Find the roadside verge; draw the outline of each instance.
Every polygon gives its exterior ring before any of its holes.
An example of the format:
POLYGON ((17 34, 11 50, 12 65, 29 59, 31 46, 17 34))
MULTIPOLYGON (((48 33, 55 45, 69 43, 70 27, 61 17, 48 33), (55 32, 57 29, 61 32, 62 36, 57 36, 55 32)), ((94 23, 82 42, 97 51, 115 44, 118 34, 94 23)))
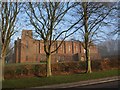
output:
POLYGON ((120 76, 113 76, 115 77, 110 77, 98 79, 90 80, 83 81, 70 83, 60 84, 51 85, 38 87, 31 87, 34 88, 67 88, 79 86, 82 86, 95 84, 108 82, 113 81, 120 80, 120 76))

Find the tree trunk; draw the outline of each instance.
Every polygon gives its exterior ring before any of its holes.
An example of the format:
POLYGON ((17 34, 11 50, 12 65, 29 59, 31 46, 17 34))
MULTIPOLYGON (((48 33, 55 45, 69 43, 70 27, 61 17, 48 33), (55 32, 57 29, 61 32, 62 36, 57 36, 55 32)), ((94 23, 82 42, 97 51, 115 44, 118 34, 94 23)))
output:
POLYGON ((2 80, 4 80, 4 68, 5 56, 3 56, 2 59, 2 80))
POLYGON ((1 56, 1 58, 2 62, 1 60, 2 66, 2 80, 4 80, 4 70, 5 58, 5 52, 2 51, 1 56))
POLYGON ((51 67, 51 54, 47 55, 46 54, 47 64, 47 77, 52 76, 51 67))
POLYGON ((90 49, 87 49, 87 60, 86 58, 87 64, 87 68, 86 72, 89 73, 91 73, 91 66, 90 53, 90 49))
POLYGON ((88 24, 88 13, 87 8, 88 10, 87 3, 88 2, 83 2, 82 4, 84 12, 84 18, 83 22, 84 22, 85 36, 84 35, 85 43, 85 48, 86 52, 85 50, 86 62, 86 71, 87 73, 91 73, 91 63, 90 58, 89 45, 88 47, 89 41, 89 37, 88 24))
POLYGON ((1 53, 0 60, 0 83, 2 79, 2 55, 1 53))

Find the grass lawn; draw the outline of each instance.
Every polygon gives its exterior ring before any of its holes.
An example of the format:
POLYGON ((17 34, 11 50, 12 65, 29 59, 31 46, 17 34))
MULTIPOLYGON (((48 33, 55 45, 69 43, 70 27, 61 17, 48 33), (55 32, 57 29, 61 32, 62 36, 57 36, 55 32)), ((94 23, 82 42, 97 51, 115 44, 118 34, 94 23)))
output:
POLYGON ((113 70, 108 70, 104 71, 94 72, 90 74, 79 74, 65 75, 59 76, 43 77, 36 77, 28 78, 16 79, 12 79, 3 81, 2 85, 4 89, 5 88, 21 88, 34 87, 46 85, 56 84, 65 83, 75 82, 80 81, 94 79, 108 77, 114 76, 118 76, 118 73, 120 76, 120 70, 115 69, 113 70))

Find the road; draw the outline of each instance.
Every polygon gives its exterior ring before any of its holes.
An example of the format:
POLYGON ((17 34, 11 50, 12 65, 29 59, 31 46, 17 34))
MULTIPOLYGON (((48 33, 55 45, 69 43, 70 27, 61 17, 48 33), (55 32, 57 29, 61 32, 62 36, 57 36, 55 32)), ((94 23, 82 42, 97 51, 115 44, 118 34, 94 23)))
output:
POLYGON ((69 87, 66 86, 66 88, 36 88, 22 89, 13 89, 16 90, 74 90, 75 89, 76 90, 89 89, 91 90, 91 88, 95 90, 99 90, 97 89, 103 90, 102 89, 102 88, 106 89, 119 90, 120 90, 119 88, 120 84, 120 80, 118 81, 117 79, 116 81, 112 81, 103 83, 96 84, 81 86, 77 86, 79 85, 75 86, 74 85, 69 87), (100 89, 100 88, 101 88, 101 89, 100 89))
POLYGON ((120 81, 112 81, 110 82, 109 82, 98 84, 91 85, 79 87, 72 87, 75 88, 118 88, 119 85, 120 87, 120 81))
MULTIPOLYGON (((76 86, 74 87, 74 86, 69 88, 59 88, 59 89, 54 89, 54 90, 66 90, 67 89, 67 90, 74 90, 74 89, 76 90, 77 89, 77 90, 81 90, 81 88, 86 88, 87 89, 88 88, 89 89, 89 88, 114 88, 114 90, 116 90, 117 89, 118 90, 118 88, 120 87, 120 80, 119 81, 111 81, 112 82, 100 83, 100 84, 85 85, 85 86, 76 86), (115 89, 115 88, 117 88, 115 89)), ((96 89, 95 89, 96 90, 96 89)))

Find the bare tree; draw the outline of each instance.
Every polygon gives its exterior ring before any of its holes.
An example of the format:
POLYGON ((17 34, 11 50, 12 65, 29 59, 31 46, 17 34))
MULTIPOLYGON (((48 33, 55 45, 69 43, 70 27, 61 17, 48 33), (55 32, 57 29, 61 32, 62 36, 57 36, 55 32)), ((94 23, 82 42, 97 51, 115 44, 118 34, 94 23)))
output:
MULTIPOLYGON (((83 15, 83 19, 82 22, 78 23, 81 24, 83 23, 83 27, 81 29, 80 27, 79 33, 82 38, 82 39, 84 43, 82 43, 82 45, 85 50, 85 55, 87 67, 86 66, 86 71, 87 73, 91 73, 92 70, 91 69, 90 51, 90 46, 94 44, 92 43, 99 40, 99 38, 105 38, 101 36, 105 34, 102 34, 105 32, 99 29, 102 28, 100 27, 106 26, 111 22, 108 20, 112 18, 109 17, 108 19, 108 17, 115 8, 113 3, 102 3, 98 2, 100 3, 92 2, 83 2, 81 3, 77 3, 80 5, 75 9, 77 14, 76 16, 78 17, 82 17, 83 15)), ((80 26, 78 24, 78 26, 76 28, 80 26)))
POLYGON ((51 54, 53 54, 61 45, 64 40, 78 30, 79 29, 73 30, 72 29, 78 22, 80 22, 81 19, 78 20, 74 22, 74 19, 72 19, 72 23, 68 25, 66 23, 66 21, 70 19, 71 17, 70 18, 67 14, 68 12, 71 8, 76 6, 76 4, 74 3, 70 3, 66 2, 68 3, 54 2, 43 2, 41 3, 29 3, 28 7, 28 11, 27 9, 26 12, 30 19, 31 24, 34 26, 36 33, 38 33, 41 38, 43 39, 44 43, 44 50, 46 54, 47 66, 47 77, 52 75, 51 70, 51 54), (53 50, 51 50, 52 45, 54 45, 58 39, 61 39, 61 43, 53 50), (61 28, 63 24, 64 28, 61 28), (65 26, 66 24, 67 26, 65 26))
POLYGON ((10 41, 12 36, 14 35, 15 31, 14 29, 17 16, 19 12, 20 8, 18 8, 18 4, 16 1, 15 3, 11 2, 2 2, 1 5, 1 17, 2 21, 1 19, 2 23, 2 30, 1 35, 2 39, 1 37, 2 41, 1 39, 2 43, 2 50, 1 54, 2 64, 2 80, 4 80, 4 65, 6 56, 7 48, 9 47, 10 41))
POLYGON ((120 13, 119 15, 120 11, 120 3, 119 1, 116 5, 117 7, 115 11, 114 10, 114 14, 112 18, 114 18, 116 23, 113 23, 111 24, 115 26, 113 31, 112 31, 108 34, 113 36, 112 37, 116 36, 116 39, 120 39, 119 37, 120 33, 120 13))

